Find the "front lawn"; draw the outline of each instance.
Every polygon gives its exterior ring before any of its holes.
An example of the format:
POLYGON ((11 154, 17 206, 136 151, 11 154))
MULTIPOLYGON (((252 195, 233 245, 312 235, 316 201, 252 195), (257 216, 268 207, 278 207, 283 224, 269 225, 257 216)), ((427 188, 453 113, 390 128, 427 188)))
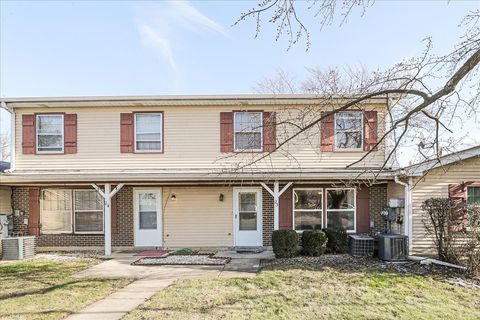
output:
POLYGON ((78 310, 102 298, 124 286, 132 280, 126 279, 83 279, 71 277, 73 274, 99 262, 99 260, 91 259, 70 259, 55 261, 43 258, 23 262, 5 263, 0 264, 0 319, 61 319, 78 310))
POLYGON ((138 309, 128 315, 126 319, 480 319, 480 287, 476 286, 466 288, 448 283, 443 275, 416 275, 409 272, 403 273, 392 267, 378 262, 344 266, 329 265, 316 262, 305 265, 286 265, 288 259, 277 265, 266 266, 255 278, 219 278, 212 280, 183 280, 158 293, 138 309))

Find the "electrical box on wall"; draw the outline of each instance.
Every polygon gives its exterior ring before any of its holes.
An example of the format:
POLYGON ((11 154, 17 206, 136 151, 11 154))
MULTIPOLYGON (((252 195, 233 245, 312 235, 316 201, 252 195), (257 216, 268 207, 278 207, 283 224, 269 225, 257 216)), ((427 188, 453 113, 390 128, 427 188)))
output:
POLYGON ((394 208, 403 208, 404 206, 404 199, 398 198, 390 198, 389 201, 389 207, 394 208))

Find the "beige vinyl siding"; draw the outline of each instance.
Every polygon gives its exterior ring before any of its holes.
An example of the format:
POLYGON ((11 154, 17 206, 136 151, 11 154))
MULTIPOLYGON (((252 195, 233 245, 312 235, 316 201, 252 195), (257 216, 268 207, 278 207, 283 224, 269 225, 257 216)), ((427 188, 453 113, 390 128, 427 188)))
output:
POLYGON ((12 191, 10 187, 8 187, 0 186, 0 214, 7 214, 7 215, 12 213, 11 200, 11 195, 12 191))
POLYGON ((231 187, 215 187, 204 186, 200 187, 163 187, 163 222, 164 244, 168 247, 220 247, 233 245, 233 196, 231 187), (173 201, 170 199, 172 194, 175 194, 177 200, 173 201), (219 201, 219 197, 221 193, 224 195, 223 201, 219 201))
POLYGON ((405 187, 402 185, 398 184, 394 182, 389 182, 387 188, 387 200, 391 199, 392 198, 405 199, 405 187))
POLYGON ((422 203, 427 199, 433 197, 448 197, 448 184, 462 183, 464 181, 480 181, 480 157, 473 158, 432 170, 423 178, 418 178, 414 179, 414 187, 412 195, 413 200, 413 243, 412 248, 414 254, 435 254, 433 246, 432 239, 426 235, 425 229, 423 223, 424 214, 421 208, 422 203))
MULTIPOLYGON (((155 170, 166 169, 171 170, 194 169, 204 170, 232 168, 239 163, 249 163, 260 154, 250 153, 233 155, 220 152, 220 112, 231 111, 235 109, 230 106, 164 106, 135 108, 129 107, 113 107, 51 108, 44 111, 53 112, 77 113, 77 154, 22 155, 22 115, 39 112, 39 109, 16 108, 16 170, 21 171, 54 170, 107 170, 112 171, 127 170, 155 170), (164 154, 138 154, 120 153, 120 113, 135 111, 164 111, 164 154)), ((300 169, 342 168, 361 158, 365 152, 342 152, 320 153, 320 126, 316 126, 309 132, 299 137, 271 156, 255 165, 256 169, 300 169)), ((278 121, 294 118, 298 111, 281 107, 249 106, 237 108, 253 110, 277 111, 278 121)), ((370 167, 380 166, 384 159, 383 146, 366 160, 365 166, 370 167)), ((383 111, 382 105, 377 105, 379 124, 379 136, 384 132, 383 111)), ((277 127, 277 138, 282 139, 292 132, 292 128, 277 127)), ((319 111, 312 112, 311 117, 318 117, 319 111)))

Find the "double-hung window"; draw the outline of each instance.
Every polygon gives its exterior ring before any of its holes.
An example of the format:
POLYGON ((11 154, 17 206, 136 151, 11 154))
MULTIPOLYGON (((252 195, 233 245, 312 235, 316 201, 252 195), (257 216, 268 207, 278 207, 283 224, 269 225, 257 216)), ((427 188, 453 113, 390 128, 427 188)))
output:
POLYGON ((163 152, 162 151, 163 113, 135 113, 135 152, 163 152))
POLYGON ((262 126, 263 118, 263 112, 234 112, 234 141, 235 151, 262 151, 263 138, 262 134, 263 124, 262 126))
POLYGON ((339 228, 347 231, 348 232, 356 232, 356 212, 355 189, 326 189, 326 202, 327 228, 333 228, 331 229, 339 228))
POLYGON ((322 222, 323 196, 322 189, 293 189, 294 203, 294 227, 296 231, 308 230, 321 229, 323 225, 322 222))
POLYGON ((95 190, 74 190, 74 195, 75 199, 74 206, 74 224, 76 232, 89 233, 99 233, 103 232, 103 197, 95 190))
POLYGON ((363 146, 363 112, 339 112, 335 114, 335 150, 362 150, 363 146))
POLYGON ((103 199, 95 190, 83 189, 43 189, 40 201, 40 211, 41 229, 43 234, 54 233, 103 233, 104 204, 103 199))
POLYGON ((36 144, 38 153, 62 153, 64 150, 64 116, 61 114, 48 114, 43 115, 36 115, 36 144))

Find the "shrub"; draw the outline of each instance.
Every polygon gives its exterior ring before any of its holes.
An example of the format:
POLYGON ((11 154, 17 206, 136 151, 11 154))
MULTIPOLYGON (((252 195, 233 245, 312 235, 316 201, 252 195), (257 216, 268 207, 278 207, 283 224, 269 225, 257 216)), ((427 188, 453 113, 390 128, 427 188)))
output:
POLYGON ((338 229, 322 229, 325 234, 328 240, 327 241, 326 248, 328 253, 345 253, 347 252, 348 244, 348 236, 345 230, 340 229, 336 228, 338 229))
POLYGON ((319 230, 305 230, 302 235, 302 247, 304 255, 313 256, 319 256, 325 253, 326 245, 327 241, 327 237, 325 233, 319 230))
POLYGON ((297 255, 298 239, 298 235, 296 231, 292 230, 275 230, 272 234, 272 241, 273 251, 277 259, 278 258, 289 258, 293 257, 297 255))

